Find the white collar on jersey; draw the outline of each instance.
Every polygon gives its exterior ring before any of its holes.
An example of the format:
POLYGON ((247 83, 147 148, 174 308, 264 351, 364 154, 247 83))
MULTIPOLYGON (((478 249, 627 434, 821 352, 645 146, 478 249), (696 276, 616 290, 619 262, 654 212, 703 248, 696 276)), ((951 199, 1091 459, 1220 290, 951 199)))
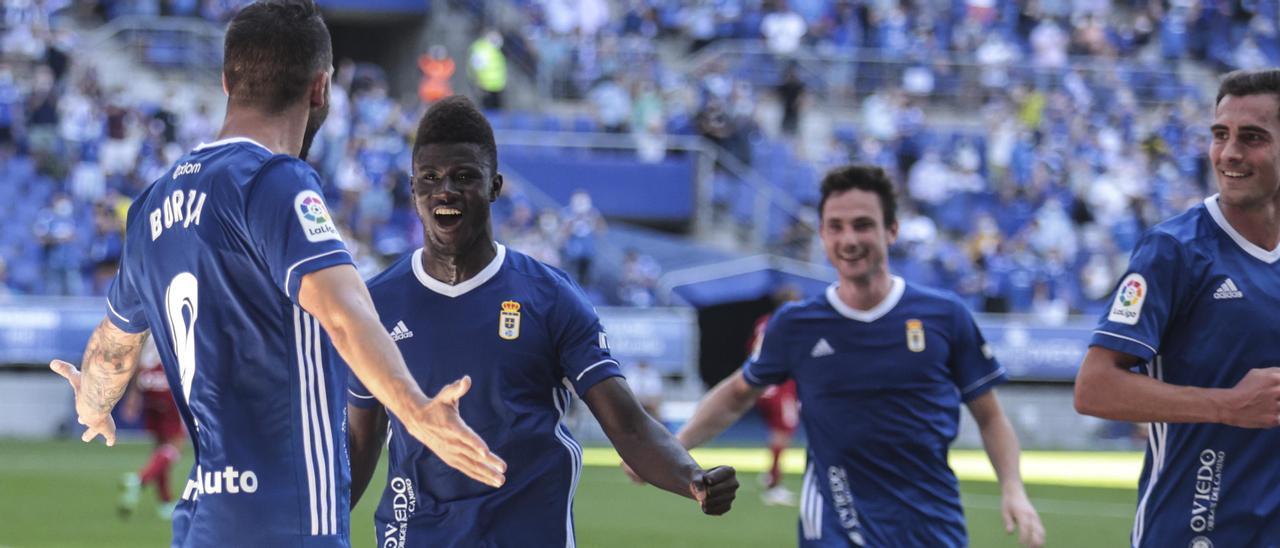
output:
POLYGON ((1241 248, 1247 253, 1268 264, 1273 264, 1280 259, 1280 247, 1269 251, 1264 249, 1248 240, 1235 229, 1226 219, 1218 202, 1218 193, 1203 200, 1210 215, 1219 227, 1241 248))
POLYGON ((194 151, 201 151, 207 149, 235 143, 249 143, 264 149, 268 152, 274 154, 269 148, 247 137, 232 137, 209 143, 202 143, 194 148, 194 151))
POLYGON ((465 294, 485 283, 496 275, 504 262, 506 254, 506 247, 495 242, 496 256, 485 268, 472 278, 456 285, 450 285, 435 279, 425 272, 422 263, 423 247, 414 252, 412 259, 413 272, 422 285, 432 291, 448 297, 455 298, 465 294))
POLYGON ((898 304, 905 290, 905 281, 900 276, 891 276, 891 285, 889 293, 881 302, 871 309, 863 311, 851 307, 842 301, 837 294, 838 282, 830 285, 826 291, 826 297, 833 308, 844 317, 866 323, 874 322, 884 316, 898 304))

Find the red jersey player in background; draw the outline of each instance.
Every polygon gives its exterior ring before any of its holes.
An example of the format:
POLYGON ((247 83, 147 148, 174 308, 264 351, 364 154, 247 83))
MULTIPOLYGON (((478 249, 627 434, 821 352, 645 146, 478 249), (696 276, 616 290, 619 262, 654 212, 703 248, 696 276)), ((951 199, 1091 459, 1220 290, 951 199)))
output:
MULTIPOLYGON (((771 456, 771 464, 767 473, 761 477, 765 489, 761 498, 766 505, 794 506, 796 502, 795 495, 782 484, 781 460, 783 451, 789 446, 798 422, 799 407, 794 379, 781 384, 769 386, 757 401, 756 405, 769 430, 768 444, 771 456)), ((752 355, 757 352, 767 325, 772 313, 762 315, 756 322, 749 343, 749 350, 752 355)), ((797 289, 790 287, 783 287, 774 294, 775 310, 788 302, 798 300, 800 295, 797 289)))
POLYGON ((121 483, 121 492, 118 509, 121 516, 127 518, 136 510, 142 487, 155 484, 159 504, 157 512, 164 519, 169 519, 175 506, 169 482, 170 467, 180 459, 180 448, 185 435, 183 423, 170 390, 166 375, 153 340, 149 337, 139 355, 138 372, 133 381, 131 390, 126 394, 121 412, 124 419, 132 421, 141 417, 144 427, 156 441, 156 446, 146 464, 138 471, 125 474, 121 483))

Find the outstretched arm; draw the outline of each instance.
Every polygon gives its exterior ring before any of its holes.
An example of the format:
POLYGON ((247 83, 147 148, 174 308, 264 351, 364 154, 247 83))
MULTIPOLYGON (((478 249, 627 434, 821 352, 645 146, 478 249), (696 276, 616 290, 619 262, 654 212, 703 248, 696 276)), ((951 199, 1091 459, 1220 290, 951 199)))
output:
POLYGON ((1043 546, 1045 533, 1040 517, 1029 500, 1020 473, 1020 449, 1018 440, 1010 422, 1002 410, 993 389, 969 402, 968 407, 979 427, 984 447, 996 473, 1002 491, 1002 512, 1006 533, 1012 533, 1017 527, 1020 542, 1025 546, 1037 548, 1043 546))
POLYGON ((105 317, 93 331, 82 359, 82 368, 77 370, 75 366, 61 360, 53 360, 50 365, 51 369, 68 380, 75 394, 76 406, 79 422, 87 427, 81 438, 87 443, 100 434, 108 446, 113 446, 116 439, 114 422, 110 414, 112 409, 125 393, 137 365, 138 356, 149 332, 133 334, 120 330, 105 317))
POLYGON ((363 408, 348 404, 348 438, 351 474, 351 507, 355 508, 367 487, 376 469, 386 437, 388 418, 384 406, 375 402, 371 408, 363 408))
POLYGON ((685 448, 690 449, 697 447, 714 438, 742 417, 763 393, 763 389, 751 386, 744 379, 742 373, 739 371, 732 374, 707 393, 699 404, 691 418, 679 432, 676 437, 685 448))
POLYGON ((729 511, 738 486, 734 471, 731 467, 717 467, 704 472, 666 429, 647 414, 621 378, 613 377, 600 382, 590 388, 584 396, 584 400, 625 462, 644 480, 660 488, 698 501, 706 514, 719 515, 729 511))
POLYGON ((1174 385, 1128 370, 1139 363, 1138 357, 1094 345, 1088 351, 1078 373, 1075 386, 1075 407, 1078 413, 1114 420, 1138 422, 1219 423, 1248 428, 1269 428, 1280 425, 1280 368, 1253 369, 1231 389, 1224 389, 1174 385))
POLYGON ((494 487, 500 487, 505 481, 506 463, 489 451, 488 445, 463 422, 458 412, 458 401, 470 388, 470 377, 465 377, 445 387, 433 398, 427 398, 410 374, 395 344, 382 328, 366 286, 352 265, 343 264, 308 273, 302 278, 298 296, 300 306, 318 319, 340 354, 363 385, 405 425, 407 431, 429 448, 447 464, 474 479, 494 487))

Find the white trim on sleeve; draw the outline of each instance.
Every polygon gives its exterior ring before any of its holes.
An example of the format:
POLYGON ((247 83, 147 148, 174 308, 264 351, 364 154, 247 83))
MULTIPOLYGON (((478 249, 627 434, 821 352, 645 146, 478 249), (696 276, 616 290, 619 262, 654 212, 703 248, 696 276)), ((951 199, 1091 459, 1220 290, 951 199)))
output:
POLYGON ((109 311, 115 316, 119 319, 127 324, 132 324, 132 322, 117 312, 114 308, 109 298, 106 299, 106 301, 109 311))
POLYGON ((620 366, 616 360, 610 359, 606 359, 598 362, 590 366, 585 369, 575 378, 575 382, 580 381, 588 372, 597 367, 604 364, 608 363, 612 363, 616 366, 620 366))
POLYGON ((289 281, 293 272, 298 266, 315 259, 336 253, 347 253, 349 256, 349 251, 345 249, 335 249, 337 250, 332 250, 305 258, 296 262, 287 269, 284 281, 286 296, 290 298, 293 297, 289 293, 289 281))
POLYGON ((972 391, 982 386, 988 382, 1006 373, 1006 369, 1002 366, 995 371, 986 375, 978 380, 961 389, 962 394, 966 395, 972 391))
POLYGON ((1150 350, 1154 354, 1158 354, 1157 350, 1148 344, 1140 340, 1111 332, 1100 330, 1095 330, 1094 333, 1105 335, 1137 343, 1150 350))

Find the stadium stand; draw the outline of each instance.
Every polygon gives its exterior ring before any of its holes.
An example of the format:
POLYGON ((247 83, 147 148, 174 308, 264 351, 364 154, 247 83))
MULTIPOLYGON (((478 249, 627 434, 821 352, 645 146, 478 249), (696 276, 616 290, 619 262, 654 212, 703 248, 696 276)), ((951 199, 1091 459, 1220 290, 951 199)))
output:
MULTIPOLYGON (((495 209, 511 235, 535 223, 548 232, 539 255, 553 261, 569 251, 567 195, 586 185, 606 218, 643 221, 744 250, 820 262, 812 242, 816 180, 828 166, 854 160, 890 167, 909 200, 895 261, 910 279, 956 288, 976 310, 991 312, 1094 312, 1139 233, 1205 192, 1203 83, 1192 78, 1223 69, 1271 64, 1280 59, 1273 2, 1188 8, 1141 2, 953 2, 912 4, 845 2, 605 2, 520 1, 510 6, 533 24, 504 29, 507 56, 529 55, 540 93, 547 109, 491 112, 499 133, 530 132, 565 141, 618 132, 630 148, 529 145, 503 146, 504 166, 525 180, 495 209), (780 131, 775 111, 787 66, 800 75, 799 132, 780 131), (702 170, 695 155, 668 147, 683 137, 701 136, 717 156, 714 169, 702 170), (666 200, 636 200, 625 191, 645 184, 670 184, 666 200), (1223 32, 1240 40, 1208 40, 1223 32)), ((133 97, 129 88, 105 89, 93 68, 76 62, 76 25, 54 23, 87 16, 66 2, 6 2, 0 78, 0 184, 14 199, 0 203, 0 214, 28 230, 5 232, 1 282, 8 293, 89 295, 102 291, 94 272, 108 269, 119 247, 117 225, 75 221, 123 213, 123 204, 176 155, 211 134, 214 105, 182 105, 133 97)), ((382 67, 344 62, 338 69, 334 111, 313 157, 368 270, 418 243, 404 181, 411 127, 422 105, 392 97, 382 67)), ((238 2, 100 2, 92 6, 98 21, 167 14, 223 22, 238 2)), ((160 67, 217 63, 203 51, 209 44, 160 27, 143 38, 122 38, 142 49, 142 63, 160 67)), ((619 287, 597 288, 583 280, 601 304, 624 304, 619 287)), ((595 272, 608 284, 625 278, 618 260, 595 272)), ((665 303, 666 294, 639 302, 665 303)))

